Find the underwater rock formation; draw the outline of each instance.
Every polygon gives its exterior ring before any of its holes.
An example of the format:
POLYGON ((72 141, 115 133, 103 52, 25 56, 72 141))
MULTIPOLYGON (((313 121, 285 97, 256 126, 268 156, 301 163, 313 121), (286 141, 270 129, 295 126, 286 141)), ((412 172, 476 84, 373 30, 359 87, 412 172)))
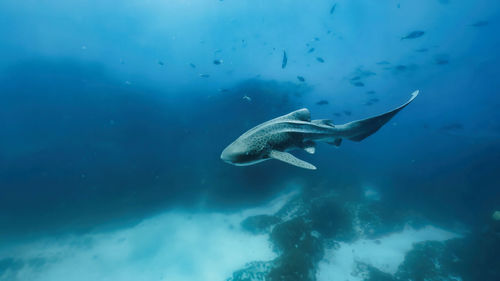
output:
POLYGON ((474 232, 464 237, 431 226, 431 222, 415 213, 400 210, 380 200, 370 200, 366 198, 349 198, 344 194, 328 192, 318 193, 311 192, 294 195, 276 214, 251 216, 242 221, 241 225, 243 229, 255 235, 268 235, 272 248, 279 256, 273 260, 251 262, 239 270, 235 271, 227 281, 274 281, 278 280, 297 281, 308 281, 341 280, 340 277, 356 281, 413 281, 417 280, 438 281, 471 280, 500 280, 500 272, 495 264, 499 261, 495 252, 500 246, 500 231, 494 225, 481 233, 474 232), (320 272, 326 268, 334 273, 327 274, 320 272))
POLYGON ((272 262, 256 262, 252 262, 248 264, 245 268, 234 272, 232 277, 226 280, 229 281, 263 281, 268 280, 267 277, 272 267, 272 262))
MULTIPOLYGON (((308 281, 317 280, 318 264, 324 257, 326 248, 337 248, 339 242, 349 242, 360 237, 378 237, 392 231, 403 229, 405 224, 410 220, 408 215, 394 215, 393 211, 378 202, 368 201, 346 201, 342 195, 336 194, 299 194, 292 198, 277 212, 273 215, 261 215, 251 216, 242 221, 241 228, 255 235, 268 234, 274 250, 279 256, 271 261, 254 261, 234 273, 227 281, 250 281, 301 280, 308 281)), ((384 276, 387 274, 367 265, 359 265, 357 270, 361 276, 384 276)))

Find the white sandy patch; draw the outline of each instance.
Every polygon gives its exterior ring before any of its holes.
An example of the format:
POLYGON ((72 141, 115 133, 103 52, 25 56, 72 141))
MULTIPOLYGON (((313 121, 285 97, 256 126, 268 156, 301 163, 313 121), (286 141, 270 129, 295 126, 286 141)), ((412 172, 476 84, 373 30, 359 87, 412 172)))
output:
POLYGON ((177 211, 171 211, 146 220, 135 226, 111 232, 68 236, 56 239, 46 238, 13 247, 0 249, 0 259, 11 258, 27 262, 34 259, 42 259, 46 262, 38 267, 27 264, 18 271, 7 272, 0 277, 8 280, 59 281, 118 280, 122 281, 151 280, 159 281, 166 280, 224 280, 231 276, 233 272, 243 267, 246 263, 257 260, 268 261, 276 257, 271 248, 267 235, 252 235, 242 231, 240 224, 247 216, 257 214, 271 214, 280 209, 294 193, 290 193, 273 201, 266 206, 247 210, 243 212, 231 214, 209 213, 192 213, 177 211))
POLYGON ((459 235, 431 226, 425 226, 427 227, 417 230, 407 227, 401 232, 392 234, 378 239, 379 243, 375 240, 365 239, 361 239, 353 243, 340 243, 339 249, 327 249, 325 252, 325 258, 319 263, 317 277, 317 281, 343 280, 341 281, 360 281, 364 279, 362 275, 355 275, 356 262, 360 262, 368 264, 384 272, 391 274, 395 274, 399 266, 404 260, 406 253, 411 250, 414 243, 426 241, 443 241, 454 238, 459 237, 459 235))

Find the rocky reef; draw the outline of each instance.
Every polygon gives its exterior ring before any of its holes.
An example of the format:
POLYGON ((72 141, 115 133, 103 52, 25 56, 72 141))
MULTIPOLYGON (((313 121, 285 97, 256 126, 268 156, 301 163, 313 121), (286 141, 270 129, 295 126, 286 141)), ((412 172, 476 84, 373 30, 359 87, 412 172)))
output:
POLYGON ((226 281, 306 281, 343 280, 337 278, 342 275, 344 280, 359 281, 413 281, 496 280, 500 280, 499 258, 495 254, 500 248, 500 235, 493 225, 482 233, 472 233, 461 235, 439 230, 443 233, 449 233, 440 240, 433 240, 433 236, 417 230, 430 226, 431 222, 410 211, 396 210, 379 200, 371 200, 367 198, 349 198, 343 194, 329 193, 327 194, 299 194, 288 201, 279 211, 272 215, 259 215, 246 218, 240 225, 244 230, 255 235, 267 234, 278 257, 270 261, 254 261, 234 273, 226 281), (389 259, 395 245, 407 243, 409 248, 404 250, 398 265, 384 266, 384 261, 375 261, 363 257, 363 249, 372 249, 374 258, 378 257, 377 249, 385 249, 383 243, 391 244, 384 237, 399 233, 411 229, 419 242, 404 242, 404 236, 398 236, 392 244, 387 246, 389 254, 380 253, 380 259, 389 259), (319 274, 320 268, 328 268, 330 262, 344 263, 346 258, 352 259, 344 272, 332 274, 319 274), (334 254, 327 259, 327 251, 334 254))

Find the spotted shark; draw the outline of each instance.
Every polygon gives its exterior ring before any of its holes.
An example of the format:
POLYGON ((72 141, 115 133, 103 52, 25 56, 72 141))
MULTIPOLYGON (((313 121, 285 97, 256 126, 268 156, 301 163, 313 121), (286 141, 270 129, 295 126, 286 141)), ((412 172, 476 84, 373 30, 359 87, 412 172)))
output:
POLYGON ((415 99, 420 91, 413 92, 410 99, 402 105, 390 111, 380 115, 335 126, 332 121, 326 119, 312 120, 308 108, 303 108, 260 124, 244 133, 223 150, 220 157, 225 162, 238 166, 246 166, 256 164, 271 159, 275 159, 302 168, 316 170, 315 166, 290 154, 290 150, 303 149, 310 154, 314 154, 316 142, 324 142, 339 147, 343 139, 359 142, 376 132, 393 117, 415 99))

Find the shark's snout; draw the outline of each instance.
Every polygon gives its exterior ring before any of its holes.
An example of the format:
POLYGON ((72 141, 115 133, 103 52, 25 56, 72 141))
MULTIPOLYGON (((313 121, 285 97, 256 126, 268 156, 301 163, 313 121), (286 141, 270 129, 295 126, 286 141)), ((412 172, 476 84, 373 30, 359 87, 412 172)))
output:
POLYGON ((260 160, 259 156, 254 154, 244 145, 238 142, 234 142, 231 144, 222 151, 220 158, 224 161, 228 163, 233 165, 242 166, 249 165, 254 162, 260 160))
POLYGON ((233 150, 234 150, 231 146, 227 146, 222 152, 220 156, 221 160, 222 160, 228 163, 233 164, 236 159, 235 154, 233 150))

